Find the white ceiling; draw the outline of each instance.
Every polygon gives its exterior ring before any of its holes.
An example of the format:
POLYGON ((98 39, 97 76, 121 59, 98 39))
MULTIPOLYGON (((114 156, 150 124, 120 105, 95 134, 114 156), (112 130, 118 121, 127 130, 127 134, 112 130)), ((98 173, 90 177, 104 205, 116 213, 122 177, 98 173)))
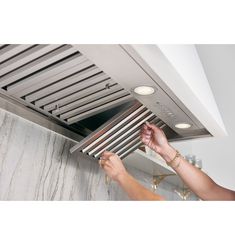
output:
POLYGON ((235 189, 235 149, 234 144, 235 130, 235 111, 233 107, 235 106, 235 45, 196 45, 198 53, 202 63, 216 101, 228 133, 228 137, 217 139, 218 138, 196 140, 192 141, 191 145, 193 153, 202 158, 205 171, 216 181, 223 186, 230 188, 235 189))

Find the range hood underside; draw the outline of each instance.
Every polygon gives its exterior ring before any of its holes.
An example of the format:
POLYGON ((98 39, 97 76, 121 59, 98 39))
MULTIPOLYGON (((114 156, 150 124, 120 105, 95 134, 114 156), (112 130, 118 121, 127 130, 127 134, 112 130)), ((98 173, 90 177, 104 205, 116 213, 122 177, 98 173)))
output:
MULTIPOLYGON (((114 76, 110 77, 110 73, 103 70, 101 65, 95 63, 89 53, 85 56, 80 51, 79 46, 81 50, 87 46, 57 45, 0 45, 0 83, 1 107, 38 124, 56 131, 76 141, 89 135, 111 119, 118 113, 123 113, 140 100, 145 105, 144 101, 127 89, 119 79, 114 76), (51 123, 41 123, 46 120, 51 123), (18 111, 12 108, 20 108, 18 111), (57 125, 53 128, 51 124, 57 125), (59 128, 65 130, 57 130, 59 128)), ((170 140, 176 140, 207 136, 210 135, 199 122, 191 121, 193 126, 191 131, 185 132, 175 129, 172 125, 176 120, 180 120, 182 113, 178 107, 174 105, 175 111, 173 115, 179 118, 170 118, 165 115, 173 110, 167 103, 166 98, 160 87, 158 89, 158 104, 154 103, 155 112, 149 108, 153 112, 157 124, 160 120, 164 126, 164 130, 170 140)), ((115 68, 115 63, 110 60, 110 64, 115 68)), ((145 110, 149 110, 146 106, 142 106, 145 110)), ((93 51, 92 44, 89 49, 93 51)), ((138 76, 139 67, 136 72, 138 76)), ((99 49, 102 51, 102 44, 99 49)), ((154 121, 154 118, 149 118, 154 121)))

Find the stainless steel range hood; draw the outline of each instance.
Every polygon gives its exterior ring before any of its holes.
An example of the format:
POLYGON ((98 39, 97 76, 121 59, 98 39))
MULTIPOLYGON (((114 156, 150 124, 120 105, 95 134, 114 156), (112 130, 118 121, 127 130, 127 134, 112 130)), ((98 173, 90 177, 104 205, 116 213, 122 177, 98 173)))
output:
POLYGON ((214 135, 210 128, 204 126, 200 119, 193 113, 166 87, 161 79, 141 57, 131 45, 11 45, 1 45, 0 46, 0 81, 1 107, 46 127, 47 123, 42 123, 43 119, 65 130, 54 130, 76 141, 85 137, 72 151, 79 150, 94 158, 98 158, 104 149, 108 149, 118 153, 123 158, 139 147, 141 144, 138 134, 141 125, 147 120, 151 121, 162 127, 170 140, 188 139, 214 135), (133 89, 140 85, 152 85, 157 92, 149 96, 141 96, 134 93, 133 89), (176 129, 175 124, 179 122, 187 122, 192 126, 187 130, 176 129), (38 120, 41 116, 42 120, 38 120))

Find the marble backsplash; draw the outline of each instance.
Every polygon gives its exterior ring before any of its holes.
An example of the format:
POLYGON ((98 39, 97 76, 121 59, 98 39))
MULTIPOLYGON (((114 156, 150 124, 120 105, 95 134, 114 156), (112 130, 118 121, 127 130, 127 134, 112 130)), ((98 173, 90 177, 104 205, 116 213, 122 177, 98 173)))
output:
MULTIPOLYGON (((69 150, 74 143, 62 136, 3 110, 0 110, 0 200, 129 200, 128 197, 116 183, 112 182, 109 184, 105 184, 105 176, 103 171, 96 162, 85 158, 76 153, 70 154, 69 150)), ((168 200, 181 200, 179 196, 174 192, 175 187, 163 181, 158 188, 158 193, 162 195, 168 200)), ((128 170, 141 184, 150 189, 152 184, 152 176, 130 167, 128 170)), ((195 200, 194 195, 188 199, 195 200)))

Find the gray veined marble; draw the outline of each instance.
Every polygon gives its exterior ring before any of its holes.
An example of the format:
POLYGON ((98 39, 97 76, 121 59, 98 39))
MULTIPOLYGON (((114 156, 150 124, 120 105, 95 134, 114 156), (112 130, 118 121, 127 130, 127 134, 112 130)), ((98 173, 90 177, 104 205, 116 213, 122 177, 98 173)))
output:
MULTIPOLYGON (((105 182, 105 177, 104 173, 96 162, 87 159, 77 153, 70 154, 69 150, 74 143, 60 135, 48 130, 8 112, 0 109, 0 200, 129 200, 128 197, 116 183, 112 182, 108 186, 105 182)), ((179 196, 174 192, 174 187, 170 186, 166 183, 162 182, 159 187, 158 192, 164 196, 169 200, 180 200, 179 196)), ((151 188, 152 176, 141 172, 136 169, 128 169, 130 173, 140 181, 146 188, 151 188)))

